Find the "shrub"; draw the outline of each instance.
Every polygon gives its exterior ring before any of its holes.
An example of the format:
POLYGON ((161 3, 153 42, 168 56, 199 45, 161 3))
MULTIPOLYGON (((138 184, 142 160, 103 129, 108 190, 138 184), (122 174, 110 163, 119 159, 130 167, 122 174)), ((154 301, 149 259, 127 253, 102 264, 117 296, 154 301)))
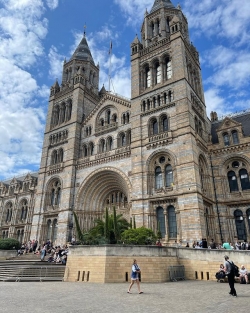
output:
POLYGON ((124 231, 121 236, 121 240, 126 244, 139 245, 151 245, 155 244, 156 238, 156 237, 153 231, 150 229, 144 227, 140 227, 140 228, 133 229, 129 229, 124 231))
POLYGON ((19 241, 15 239, 11 238, 7 238, 5 239, 0 239, 0 250, 16 250, 20 249, 21 245, 19 241))

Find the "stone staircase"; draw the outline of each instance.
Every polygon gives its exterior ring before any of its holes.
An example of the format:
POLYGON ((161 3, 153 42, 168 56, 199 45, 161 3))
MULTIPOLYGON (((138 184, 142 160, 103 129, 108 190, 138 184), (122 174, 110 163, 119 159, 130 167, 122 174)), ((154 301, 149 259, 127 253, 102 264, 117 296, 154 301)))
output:
POLYGON ((28 255, 23 255, 4 261, 0 261, 0 281, 12 281, 16 282, 25 281, 63 281, 65 270, 65 265, 46 262, 46 261, 41 262, 39 256, 32 254, 26 254, 28 255))

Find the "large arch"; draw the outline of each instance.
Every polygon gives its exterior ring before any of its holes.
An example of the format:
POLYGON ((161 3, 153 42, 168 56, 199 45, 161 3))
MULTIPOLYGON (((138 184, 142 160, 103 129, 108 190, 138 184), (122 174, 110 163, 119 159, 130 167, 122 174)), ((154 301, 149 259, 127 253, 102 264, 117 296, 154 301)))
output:
POLYGON ((111 167, 105 167, 92 173, 85 179, 80 188, 76 198, 76 203, 75 210, 77 213, 81 227, 86 230, 94 226, 94 220, 97 218, 102 218, 104 212, 106 207, 110 209, 114 206, 118 214, 122 213, 123 217, 129 220, 130 216, 130 207, 131 183, 126 175, 118 169, 111 167), (107 203, 107 200, 112 194, 121 196, 123 202, 107 203))

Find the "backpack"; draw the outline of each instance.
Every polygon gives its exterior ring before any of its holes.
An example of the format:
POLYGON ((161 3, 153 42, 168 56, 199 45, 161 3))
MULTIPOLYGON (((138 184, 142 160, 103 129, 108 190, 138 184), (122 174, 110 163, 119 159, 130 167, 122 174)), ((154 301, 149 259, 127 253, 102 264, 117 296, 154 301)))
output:
POLYGON ((233 273, 234 275, 234 277, 239 277, 240 276, 239 271, 239 267, 232 262, 234 261, 229 262, 231 265, 231 269, 230 274, 233 273))

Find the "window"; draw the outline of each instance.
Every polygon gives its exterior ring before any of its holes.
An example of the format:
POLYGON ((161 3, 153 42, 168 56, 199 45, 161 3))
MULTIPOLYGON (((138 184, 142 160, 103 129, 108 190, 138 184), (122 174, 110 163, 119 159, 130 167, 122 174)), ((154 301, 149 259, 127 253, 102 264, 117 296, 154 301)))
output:
POLYGON ((160 230, 162 238, 164 238, 166 234, 166 229, 165 220, 164 211, 162 207, 158 207, 156 210, 157 222, 157 228, 160 230))
POLYGON ((106 140, 102 139, 100 141, 99 150, 100 154, 101 153, 105 152, 105 141, 106 140))
POLYGON ((111 113, 109 109, 107 112, 107 124, 110 124, 111 117, 111 113))
POLYGON ((168 164, 165 169, 165 177, 166 187, 171 187, 173 183, 173 175, 172 166, 168 164))
POLYGON ((168 130, 168 121, 167 117, 164 117, 162 120, 162 126, 163 132, 169 131, 168 130))
POLYGON ((168 58, 166 61, 166 67, 167 79, 170 79, 172 76, 172 65, 170 60, 168 58))
POLYGON ((153 131, 153 135, 154 135, 158 134, 158 121, 156 120, 154 120, 152 124, 153 131))
POLYGON ((233 144, 239 144, 238 133, 237 131, 232 131, 233 144))
POLYGON ((146 88, 152 87, 151 86, 151 73, 149 68, 147 68, 146 71, 146 88))
POLYGON ((230 191, 231 192, 240 190, 238 188, 238 186, 237 178, 234 171, 229 171, 228 174, 228 179, 230 191))
POLYGON ((83 157, 87 157, 88 155, 87 147, 84 145, 83 148, 83 157))
POLYGON ((121 146, 126 146, 126 137, 124 133, 122 133, 121 136, 121 146))
POLYGON ((113 141, 112 137, 108 137, 107 142, 107 151, 111 151, 113 148, 113 141))
POLYGON ((91 142, 89 145, 89 150, 90 156, 92 156, 94 152, 94 144, 91 142))
POLYGON ((159 63, 156 65, 156 84, 160 83, 161 81, 161 75, 162 77, 161 71, 161 67, 159 63))
POLYGON ((60 205, 61 197, 61 185, 59 181, 57 180, 50 185, 49 190, 49 205, 52 206, 58 206, 60 205))
POLYGON ((244 190, 250 189, 249 176, 246 169, 241 169, 239 172, 240 179, 241 183, 241 187, 243 191, 244 190))
POLYGON ((163 187, 163 183, 162 174, 161 167, 156 167, 155 172, 155 189, 159 189, 163 187))
POLYGON ((246 234, 246 230, 244 220, 243 214, 241 210, 237 209, 234 212, 235 221, 236 227, 237 232, 238 240, 246 240, 247 238, 246 234))
POLYGON ((168 224, 169 234, 169 238, 177 238, 177 226, 176 217, 175 208, 173 206, 169 206, 167 210, 168 218, 168 224))
POLYGON ((224 145, 227 146, 231 145, 230 144, 229 137, 228 133, 224 133, 226 134, 223 134, 224 145))

